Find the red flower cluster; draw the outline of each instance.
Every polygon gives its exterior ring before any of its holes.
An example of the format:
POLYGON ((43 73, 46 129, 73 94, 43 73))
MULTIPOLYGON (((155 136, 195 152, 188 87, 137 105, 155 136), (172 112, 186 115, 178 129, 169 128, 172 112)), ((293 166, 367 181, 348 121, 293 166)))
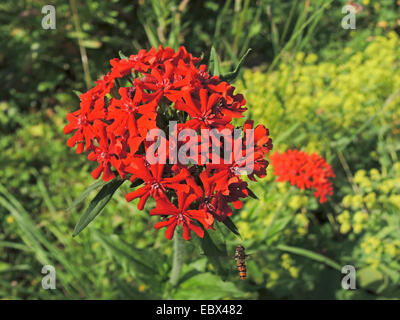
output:
POLYGON ((333 195, 333 188, 329 178, 334 178, 335 174, 329 164, 321 157, 316 154, 309 154, 295 149, 293 150, 288 150, 281 154, 278 152, 273 153, 270 157, 272 166, 274 167, 274 174, 278 176, 277 182, 287 181, 296 186, 304 190, 305 188, 309 189, 314 187, 315 191, 314 196, 316 198, 320 197, 320 203, 326 202, 326 195, 333 195))
MULTIPOLYGON (((232 119, 243 117, 246 102, 241 94, 234 94, 234 87, 217 76, 209 76, 206 65, 200 65, 200 58, 193 57, 183 46, 178 51, 160 46, 158 50, 154 48, 148 51, 142 50, 128 58, 111 60, 112 70, 101 79, 96 82, 96 86, 80 96, 81 100, 80 109, 67 115, 69 122, 64 129, 65 134, 73 134, 67 143, 69 147, 77 146, 76 153, 89 152, 88 159, 99 164, 92 174, 95 180, 101 175, 105 182, 119 176, 123 179, 128 179, 139 187, 126 195, 127 202, 139 198, 138 209, 143 209, 149 197, 155 198, 156 208, 151 211, 150 215, 162 215, 167 219, 155 225, 156 228, 167 227, 166 238, 172 239, 175 227, 179 225, 183 227, 183 238, 190 239, 191 230, 203 238, 204 229, 212 229, 214 220, 222 221, 232 214, 231 202, 235 208, 240 208, 242 204, 241 200, 249 195, 247 184, 241 179, 240 170, 243 166, 243 161, 222 161, 217 164, 205 161, 215 157, 215 146, 203 148, 200 142, 204 129, 214 129, 218 131, 225 129, 233 130, 232 119), (197 163, 184 164, 179 161, 172 163, 151 163, 145 156, 152 147, 154 154, 169 157, 169 146, 183 144, 164 137, 159 145, 167 145, 167 151, 155 147, 156 143, 148 142, 148 132, 154 128, 169 132, 169 121, 176 121, 178 133, 188 128, 194 130, 197 135, 188 149, 203 159, 197 163)), ((272 148, 272 143, 267 129, 262 125, 258 125, 254 130, 252 147, 246 142, 240 141, 240 148, 235 147, 235 152, 244 158, 251 156, 254 170, 247 175, 251 180, 255 180, 255 176, 265 177, 268 164, 264 157, 272 148)), ((253 129, 253 121, 247 121, 242 129, 253 129)), ((218 142, 217 147, 223 150, 225 142, 218 142)))

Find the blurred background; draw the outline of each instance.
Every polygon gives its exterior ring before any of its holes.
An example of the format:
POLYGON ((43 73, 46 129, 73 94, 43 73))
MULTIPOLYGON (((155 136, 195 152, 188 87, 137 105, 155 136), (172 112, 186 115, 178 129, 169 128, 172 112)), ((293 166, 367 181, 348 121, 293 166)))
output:
POLYGON ((2 0, 0 4, 0 183, 0 298, 11 299, 352 299, 400 298, 400 44, 400 0, 321 1, 233 0, 229 1, 159 0, 64 1, 2 0), (272 167, 267 178, 251 187, 260 200, 250 200, 232 217, 242 235, 243 241, 226 231, 226 244, 232 254, 225 262, 232 270, 223 281, 195 243, 187 242, 184 268, 178 288, 168 288, 173 243, 152 227, 156 220, 125 201, 126 186, 118 191, 100 216, 75 239, 71 233, 88 201, 69 211, 65 210, 93 181, 89 173, 95 167, 83 156, 79 156, 66 146, 67 137, 62 133, 67 113, 78 109, 79 101, 73 90, 84 91, 93 86, 95 80, 110 70, 109 60, 118 56, 119 49, 127 56, 160 44, 176 49, 181 45, 207 62, 211 46, 215 47, 225 72, 232 70, 247 49, 253 48, 235 85, 245 96, 249 110, 246 116, 269 127, 275 150, 295 148, 320 154, 332 165, 337 176, 334 182, 334 194, 327 203, 320 205, 310 192, 291 188, 287 183, 273 183, 272 167), (241 281, 235 269, 234 248, 241 242, 249 252, 247 281, 241 281), (341 267, 352 264, 357 270, 357 290, 344 290, 341 286, 341 267), (41 286, 43 265, 53 265, 57 273, 57 290, 44 290, 41 286), (342 29, 342 7, 350 3, 357 10, 356 29, 342 29), (56 29, 42 29, 42 7, 48 3, 56 7, 56 29))

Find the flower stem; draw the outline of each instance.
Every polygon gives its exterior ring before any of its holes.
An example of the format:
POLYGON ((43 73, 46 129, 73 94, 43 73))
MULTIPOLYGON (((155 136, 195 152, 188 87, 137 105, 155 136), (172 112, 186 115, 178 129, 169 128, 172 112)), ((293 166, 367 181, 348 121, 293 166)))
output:
POLYGON ((169 281, 172 287, 174 287, 177 285, 182 268, 184 259, 184 240, 181 234, 177 233, 174 238, 173 253, 173 263, 171 273, 170 281, 169 281))
POLYGON ((70 5, 72 13, 73 20, 75 27, 75 29, 78 35, 78 42, 82 63, 84 72, 84 76, 87 87, 87 89, 91 88, 93 84, 92 85, 92 80, 90 74, 88 60, 86 49, 83 44, 82 32, 81 31, 80 26, 80 22, 77 8, 75 0, 70 0, 70 5))

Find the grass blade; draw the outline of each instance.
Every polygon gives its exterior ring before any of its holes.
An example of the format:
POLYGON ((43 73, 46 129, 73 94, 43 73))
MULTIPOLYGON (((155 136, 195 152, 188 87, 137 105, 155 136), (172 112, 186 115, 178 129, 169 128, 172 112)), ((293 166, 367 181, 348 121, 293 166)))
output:
POLYGON ((215 46, 212 46, 210 54, 209 66, 209 70, 212 70, 212 75, 215 76, 220 76, 221 74, 220 64, 218 56, 214 47, 215 46))
POLYGON ((278 245, 275 247, 279 250, 285 251, 305 257, 325 264, 339 271, 341 271, 341 267, 338 263, 331 259, 321 254, 316 253, 310 250, 305 249, 301 248, 283 245, 278 245))

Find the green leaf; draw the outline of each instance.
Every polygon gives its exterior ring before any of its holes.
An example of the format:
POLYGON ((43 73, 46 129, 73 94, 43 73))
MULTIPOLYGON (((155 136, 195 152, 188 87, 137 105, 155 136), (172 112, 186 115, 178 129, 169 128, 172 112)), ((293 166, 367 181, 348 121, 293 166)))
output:
POLYGON ((297 123, 293 125, 286 130, 282 132, 278 135, 276 139, 274 139, 274 145, 276 145, 282 141, 284 141, 293 133, 302 125, 301 122, 297 122, 297 123))
POLYGON ((247 188, 247 190, 249 194, 249 196, 253 198, 254 199, 258 200, 258 198, 251 189, 247 188))
POLYGON ((74 237, 80 233, 102 210, 112 197, 115 191, 121 186, 124 181, 117 178, 113 180, 105 185, 91 202, 83 215, 80 219, 75 227, 73 234, 74 237))
POLYGON ((356 275, 357 281, 361 288, 368 289, 375 291, 377 290, 384 280, 383 274, 378 270, 372 267, 365 267, 358 271, 356 275))
POLYGON ((341 267, 338 263, 327 257, 321 254, 316 253, 310 250, 305 249, 291 246, 281 245, 277 245, 276 248, 280 250, 285 251, 305 257, 325 264, 337 270, 341 271, 341 267))
POLYGON ((228 217, 226 217, 223 221, 224 225, 235 234, 239 236, 240 238, 241 236, 239 232, 238 229, 231 219, 228 217))
POLYGON ((123 54, 123 53, 120 49, 119 54, 120 58, 126 60, 130 59, 129 58, 123 54))
POLYGON ((31 270, 31 266, 26 264, 18 265, 9 264, 5 262, 0 261, 0 274, 4 273, 8 273, 14 271, 27 271, 31 270))
POLYGON ((221 74, 220 64, 218 56, 214 47, 215 46, 212 46, 210 54, 209 67, 210 72, 212 69, 212 75, 215 76, 220 76, 221 74))
POLYGON ((273 243, 276 239, 278 234, 283 231, 293 218, 292 216, 288 216, 280 219, 273 223, 270 228, 266 230, 263 237, 267 240, 266 244, 269 245, 273 243))
POLYGON ((97 181, 86 189, 82 193, 67 209, 68 212, 70 210, 80 203, 86 199, 91 192, 97 188, 106 184, 108 183, 101 180, 99 180, 97 181))
POLYGON ((181 283, 178 290, 174 296, 174 299, 187 299, 210 300, 214 300, 226 298, 236 298, 243 297, 244 293, 239 289, 231 282, 226 282, 222 281, 219 277, 210 273, 201 273, 203 274, 198 274, 181 283))
POLYGON ((3 207, 10 212, 15 219, 17 226, 18 224, 19 235, 30 251, 35 253, 36 260, 43 265, 48 264, 50 260, 59 263, 63 266, 64 271, 60 270, 57 274, 67 292, 71 292, 70 290, 74 287, 81 291, 86 292, 91 289, 86 279, 86 275, 83 274, 79 268, 74 268, 74 265, 70 263, 70 260, 60 248, 52 243, 46 236, 41 229, 32 218, 32 216, 22 205, 4 186, 0 184, 0 194, 3 194, 5 198, 0 195, 0 207, 3 207), (71 276, 76 280, 75 284, 70 282, 71 276))
POLYGON ((243 55, 238 64, 234 70, 234 71, 227 73, 221 76, 221 80, 224 81, 230 82, 234 81, 237 77, 240 71, 240 69, 244 61, 252 49, 250 48, 249 48, 244 55, 243 55))
POLYGON ((80 97, 81 95, 83 93, 77 90, 73 90, 73 91, 80 100, 80 97))
MULTIPOLYGON (((228 256, 226 248, 225 239, 219 230, 217 226, 215 226, 216 230, 212 230, 211 233, 204 229, 204 235, 203 239, 195 237, 196 241, 200 241, 200 245, 202 249, 208 260, 216 270, 216 271, 221 277, 224 281, 227 277, 229 270, 223 265, 226 265, 225 260, 228 256)), ((233 260, 233 256, 232 254, 232 262, 233 260)))
POLYGON ((150 45, 157 48, 160 44, 161 44, 158 36, 157 35, 157 27, 152 23, 151 19, 147 19, 146 22, 144 19, 140 18, 138 19, 140 20, 147 37, 149 42, 150 42, 150 45))
POLYGON ((130 188, 134 188, 144 183, 144 181, 138 178, 137 178, 131 183, 130 188))
POLYGON ((141 249, 126 243, 116 235, 107 236, 101 233, 96 230, 93 233, 95 239, 99 242, 104 249, 118 264, 127 265, 129 270, 133 271, 135 277, 142 279, 144 278, 149 279, 156 280, 160 272, 159 267, 162 265, 161 256, 149 248, 141 249))

